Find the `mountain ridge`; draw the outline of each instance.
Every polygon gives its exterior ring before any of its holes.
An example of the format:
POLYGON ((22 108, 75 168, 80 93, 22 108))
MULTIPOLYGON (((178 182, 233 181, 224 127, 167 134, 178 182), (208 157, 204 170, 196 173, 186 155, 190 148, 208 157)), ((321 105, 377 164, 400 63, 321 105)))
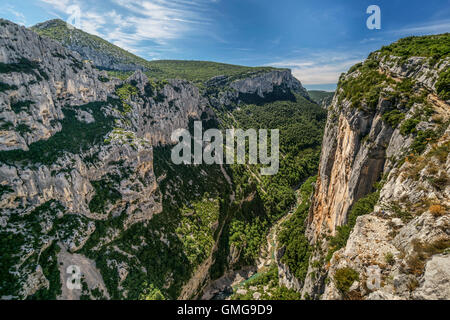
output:
POLYGON ((176 78, 188 80, 201 83, 210 79, 216 76, 244 77, 248 74, 283 69, 267 67, 248 67, 208 61, 184 60, 156 60, 148 61, 116 46, 101 38, 70 26, 65 22, 59 19, 45 21, 30 28, 39 34, 50 38, 61 43, 64 46, 79 53, 86 60, 91 60, 96 67, 107 70, 120 72, 120 76, 126 77, 130 76, 132 71, 138 70, 145 71, 149 77, 161 80, 165 79, 176 78))

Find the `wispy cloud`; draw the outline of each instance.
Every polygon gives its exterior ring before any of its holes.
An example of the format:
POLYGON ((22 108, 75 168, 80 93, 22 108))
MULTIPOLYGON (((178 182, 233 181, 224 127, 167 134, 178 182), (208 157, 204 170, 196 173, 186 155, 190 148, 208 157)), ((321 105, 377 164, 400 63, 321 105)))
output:
POLYGON ((450 32, 450 20, 438 20, 440 21, 435 21, 423 24, 407 26, 401 29, 392 32, 399 35, 419 35, 434 34, 450 32))
POLYGON ((341 73, 345 72, 353 65, 363 60, 363 55, 354 54, 350 54, 343 52, 325 52, 321 53, 313 54, 304 58, 289 60, 283 60, 268 64, 268 65, 276 67, 283 67, 292 69, 292 74, 304 84, 309 85, 330 84, 337 83, 341 73))
POLYGON ((52 9, 66 16, 70 15, 71 6, 76 5, 81 9, 80 26, 84 31, 100 36, 111 42, 137 54, 143 42, 150 41, 155 45, 164 45, 169 41, 184 37, 188 34, 202 34, 212 36, 209 27, 212 22, 208 17, 211 3, 218 2, 215 0, 108 0, 110 8, 105 11, 105 6, 101 7, 95 2, 84 0, 40 0, 52 9))
POLYGON ((24 15, 16 10, 12 5, 6 4, 8 5, 4 5, 6 6, 1 9, 4 10, 14 15, 17 19, 16 23, 24 25, 26 24, 26 19, 24 15))

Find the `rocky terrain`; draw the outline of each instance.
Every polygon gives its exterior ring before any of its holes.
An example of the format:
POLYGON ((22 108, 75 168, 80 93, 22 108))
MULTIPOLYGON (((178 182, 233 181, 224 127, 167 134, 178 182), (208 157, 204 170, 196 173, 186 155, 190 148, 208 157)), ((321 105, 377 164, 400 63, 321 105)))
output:
POLYGON ((151 70, 153 65, 102 40, 76 30, 68 36, 67 25, 60 21, 50 21, 28 29, 0 19, 0 247, 0 298, 5 299, 187 299, 199 298, 266 299, 450 299, 449 211, 450 197, 449 121, 450 117, 448 35, 404 39, 376 52, 341 76, 336 94, 316 102, 287 69, 254 68, 195 62, 160 62, 166 69, 151 70), (174 165, 170 159, 172 130, 183 128, 191 130, 195 120, 202 121, 205 128, 281 128, 280 174, 271 178, 258 175, 258 166, 174 165), (70 289, 66 282, 72 278, 72 266, 80 267, 80 289, 70 289), (183 81, 174 65, 188 66, 192 76, 183 81), (121 71, 112 74, 98 69, 121 71))
POLYGON ((0 295, 4 299, 82 299, 121 298, 136 299, 159 293, 168 298, 190 298, 196 296, 209 279, 224 225, 229 203, 223 203, 224 199, 234 200, 233 181, 222 166, 176 167, 170 162, 170 135, 174 129, 190 127, 193 120, 202 120, 206 123, 217 123, 217 111, 236 107, 248 99, 261 101, 299 94, 309 97, 298 80, 292 77, 289 70, 277 70, 247 74, 244 78, 223 76, 221 81, 201 89, 186 80, 152 80, 139 70, 123 82, 95 69, 90 61, 83 61, 80 55, 56 42, 5 20, 0 20, 0 99, 2 128, 0 132, 1 238, 2 251, 0 295), (81 267, 81 290, 66 290, 66 270, 73 264, 81 267), (201 224, 195 222, 197 230, 192 230, 193 222, 201 218, 201 224), (203 180, 202 184, 193 183, 199 179, 203 180))
POLYGON ((93 65, 101 69, 121 71, 128 71, 145 70, 144 65, 146 61, 98 37, 91 35, 73 27, 69 29, 67 23, 59 19, 55 19, 38 24, 30 29, 41 35, 47 36, 60 42, 67 48, 77 53, 85 60, 91 61, 93 65))
MULTIPOLYGON (((450 188, 449 171, 449 127, 450 106, 446 93, 437 89, 449 68, 450 60, 445 54, 440 59, 416 56, 399 57, 381 50, 370 55, 365 62, 354 67, 341 78, 338 90, 329 109, 328 120, 325 132, 318 177, 307 223, 306 233, 312 246, 307 276, 300 289, 304 297, 318 299, 449 299, 450 270, 449 197, 450 188)), ((428 39, 444 44, 448 41, 448 34, 428 39)), ((406 45, 415 38, 405 39, 406 45)), ((292 285, 299 286, 294 278, 292 285)))

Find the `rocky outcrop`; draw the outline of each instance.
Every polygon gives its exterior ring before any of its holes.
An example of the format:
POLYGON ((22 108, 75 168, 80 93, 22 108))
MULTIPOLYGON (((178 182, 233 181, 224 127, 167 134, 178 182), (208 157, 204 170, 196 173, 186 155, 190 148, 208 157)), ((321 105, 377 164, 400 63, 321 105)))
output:
MULTIPOLYGON (((318 180, 316 187, 316 193, 309 220, 309 237, 315 240, 325 229, 334 235, 336 227, 345 223, 348 210, 354 202, 371 191, 373 185, 381 176, 385 160, 386 148, 394 130, 380 118, 390 102, 382 99, 379 104, 381 108, 374 114, 366 114, 356 109, 352 109, 348 104, 343 106, 344 111, 338 115, 331 110, 325 134, 318 180), (337 121, 333 121, 334 117, 338 117, 337 121), (363 141, 364 137, 367 142, 363 141)), ((336 97, 332 109, 337 108, 338 101, 336 97)))
POLYGON ((56 40, 68 49, 79 54, 82 59, 91 61, 94 66, 101 69, 120 71, 128 71, 145 70, 145 60, 138 57, 100 38, 84 32, 74 27, 59 19, 55 19, 40 23, 30 29, 40 34, 45 35, 48 33, 56 40))
MULTIPOLYGON (((312 255, 303 294, 314 298, 331 299, 449 299, 448 290, 438 289, 450 281, 447 273, 439 271, 450 266, 448 251, 450 246, 449 221, 449 197, 450 183, 448 175, 450 159, 447 147, 449 143, 448 112, 450 106, 436 96, 435 84, 441 71, 446 69, 449 62, 446 58, 432 65, 429 58, 410 58, 405 60, 376 53, 371 56, 373 69, 375 60, 379 68, 378 72, 387 77, 381 89, 374 110, 363 104, 358 109, 343 88, 339 88, 330 108, 324 139, 318 178, 315 193, 308 220, 308 237, 317 248, 312 255), (357 201, 375 190, 374 183, 380 180, 379 192, 380 196, 374 208, 358 218, 345 246, 334 253, 329 263, 323 260, 329 248, 328 240, 337 234, 337 228, 347 223, 349 212, 357 201), (412 83, 407 92, 398 93, 396 88, 407 79, 412 83), (388 115, 402 112, 403 116, 394 124, 388 115), (343 286, 342 278, 353 283, 350 287, 343 286), (413 131, 406 128, 411 122, 417 125, 413 131), (411 99, 410 108, 404 108, 404 103, 411 99), (421 140, 424 134, 431 135, 427 140, 421 140), (405 100, 391 98, 397 94, 405 100)), ((367 68, 355 68, 340 79, 341 83, 349 79, 360 79, 367 68)))
POLYGON ((234 108, 243 103, 252 103, 256 104, 263 103, 270 101, 281 100, 295 100, 295 94, 298 94, 310 100, 307 90, 302 86, 301 82, 292 75, 291 70, 270 70, 240 77, 234 80, 233 77, 219 76, 213 78, 206 82, 208 99, 211 105, 219 109, 223 107, 234 108))
POLYGON ((64 118, 61 108, 67 104, 74 105, 80 105, 95 101, 105 101, 107 96, 114 90, 114 82, 102 83, 99 79, 102 74, 93 69, 91 65, 80 61, 80 56, 62 47, 53 41, 39 37, 25 28, 8 22, 4 20, 0 20, 2 31, 0 39, 0 81, 3 87, 11 89, 0 90, 0 116, 1 120, 0 143, 0 150, 27 149, 29 144, 42 139, 47 139, 61 129, 59 120, 64 118))

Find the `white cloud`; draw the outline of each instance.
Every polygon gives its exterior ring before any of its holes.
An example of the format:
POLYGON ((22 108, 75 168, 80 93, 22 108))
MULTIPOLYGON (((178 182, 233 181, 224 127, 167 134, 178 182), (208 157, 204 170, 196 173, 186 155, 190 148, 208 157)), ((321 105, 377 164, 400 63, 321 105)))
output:
POLYGON ((340 75, 348 70, 353 65, 363 60, 361 54, 361 58, 358 54, 352 55, 341 52, 326 52, 322 53, 313 54, 303 59, 285 60, 267 64, 276 67, 283 67, 292 69, 293 75, 306 85, 331 84, 337 83, 340 75))
POLYGON ((445 33, 450 32, 450 20, 442 20, 438 21, 435 21, 424 24, 407 26, 407 27, 397 30, 393 31, 393 33, 401 35, 421 35, 432 34, 445 33))
POLYGON ((146 41, 151 41, 161 46, 171 40, 179 39, 190 33, 203 34, 212 36, 208 26, 213 23, 208 17, 209 9, 208 5, 218 1, 210 0, 194 0, 190 1, 182 0, 110 0, 106 2, 112 8, 105 12, 104 8, 105 2, 102 8, 99 3, 85 0, 40 0, 63 15, 69 16, 71 6, 76 5, 80 7, 81 11, 80 28, 89 33, 97 35, 129 51, 137 53, 141 42, 146 41))
POLYGON ((17 23, 23 25, 27 24, 26 23, 26 19, 24 15, 16 10, 15 9, 14 7, 10 5, 6 5, 6 6, 4 9, 14 15, 17 19, 17 23))

